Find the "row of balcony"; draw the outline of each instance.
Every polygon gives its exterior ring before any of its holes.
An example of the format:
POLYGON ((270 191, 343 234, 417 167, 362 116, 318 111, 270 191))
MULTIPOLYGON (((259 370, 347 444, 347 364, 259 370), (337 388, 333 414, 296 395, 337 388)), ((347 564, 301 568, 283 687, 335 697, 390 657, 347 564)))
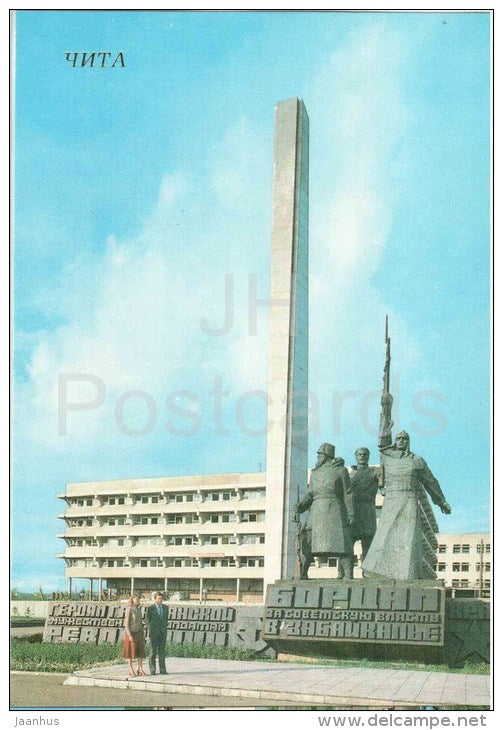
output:
POLYGON ((265 498, 248 499, 223 501, 185 502, 180 503, 176 502, 166 504, 162 502, 152 504, 148 503, 122 504, 111 505, 107 504, 98 506, 68 507, 66 511, 57 516, 64 518, 75 517, 103 517, 109 515, 143 514, 180 513, 184 514, 192 512, 196 513, 221 512, 231 512, 257 510, 265 510, 265 498))
POLYGON ((76 547, 68 546, 60 556, 66 558, 86 558, 125 557, 129 556, 170 557, 182 555, 194 557, 206 557, 215 554, 230 556, 240 556, 245 555, 262 556, 266 553, 264 543, 259 544, 205 545, 198 544, 169 546, 163 545, 141 545, 133 546, 129 545, 119 546, 88 546, 76 547))
POLYGON ((188 514, 173 513, 147 514, 140 515, 136 514, 111 516, 70 517, 66 515, 58 515, 59 518, 65 520, 68 526, 74 528, 93 528, 100 529, 105 527, 168 526, 173 526, 182 524, 189 525, 195 524, 200 525, 208 524, 219 525, 241 523, 252 524, 265 522, 265 511, 257 510, 240 510, 232 512, 209 512, 200 514, 192 512, 188 514))
POLYGON ((173 536, 189 534, 196 535, 205 535, 214 534, 217 530, 219 535, 239 535, 244 533, 259 534, 265 534, 265 522, 232 522, 215 524, 209 521, 205 523, 195 522, 194 523, 145 525, 128 525, 68 527, 64 533, 58 533, 59 538, 78 538, 125 537, 145 537, 161 535, 166 536, 173 536))
POLYGON ((142 504, 161 505, 167 505, 189 503, 216 503, 224 501, 245 501, 251 499, 265 499, 265 487, 248 486, 243 488, 218 490, 211 488, 207 491, 197 490, 181 492, 134 493, 130 492, 112 495, 108 494, 104 495, 92 494, 81 497, 75 497, 64 494, 57 496, 67 502, 69 508, 82 510, 92 508, 98 508, 110 506, 130 506, 142 504))
POLYGON ((66 567, 64 575, 68 578, 87 578, 91 579, 102 578, 123 578, 127 579, 136 578, 160 578, 164 579, 177 578, 209 578, 213 579, 222 578, 246 578, 263 579, 264 567, 212 567, 210 573, 207 567, 147 567, 136 566, 132 567, 66 567))

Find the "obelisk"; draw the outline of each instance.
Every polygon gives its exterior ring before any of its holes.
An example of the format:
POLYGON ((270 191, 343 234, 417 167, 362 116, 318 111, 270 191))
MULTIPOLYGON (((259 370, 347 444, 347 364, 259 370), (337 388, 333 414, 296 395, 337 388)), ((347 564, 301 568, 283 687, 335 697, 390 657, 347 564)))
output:
POLYGON ((307 475, 308 349, 308 273, 309 121, 303 100, 295 98, 278 102, 275 112, 272 236, 271 247, 271 274, 269 320, 268 429, 266 463, 266 518, 264 587, 278 579, 293 577, 295 562, 295 523, 293 518, 298 486, 301 494, 305 492, 307 475))

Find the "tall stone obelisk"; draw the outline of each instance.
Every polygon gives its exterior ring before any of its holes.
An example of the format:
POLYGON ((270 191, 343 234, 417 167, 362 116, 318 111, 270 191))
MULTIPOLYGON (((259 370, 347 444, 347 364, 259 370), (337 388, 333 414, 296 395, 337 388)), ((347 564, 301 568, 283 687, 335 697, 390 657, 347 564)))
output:
POLYGON ((293 577, 295 565, 295 525, 293 518, 298 486, 301 494, 305 491, 307 475, 308 399, 308 219, 309 193, 309 121, 303 100, 295 98, 279 102, 275 110, 270 306, 269 324, 268 429, 266 464, 266 518, 264 587, 278 579, 293 577))

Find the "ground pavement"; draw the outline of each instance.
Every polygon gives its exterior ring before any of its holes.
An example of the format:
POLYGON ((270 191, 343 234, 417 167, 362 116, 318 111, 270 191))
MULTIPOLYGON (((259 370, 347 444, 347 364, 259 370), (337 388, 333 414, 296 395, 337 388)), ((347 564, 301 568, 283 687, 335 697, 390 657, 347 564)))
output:
POLYGON ((488 675, 475 675, 456 673, 346 667, 269 662, 236 661, 169 657, 168 662, 168 674, 128 678, 126 665, 108 665, 77 671, 65 681, 65 685, 104 687, 149 692, 247 698, 253 706, 253 700, 267 700, 276 702, 303 703, 358 708, 397 708, 433 706, 437 707, 490 706, 490 679, 488 675))

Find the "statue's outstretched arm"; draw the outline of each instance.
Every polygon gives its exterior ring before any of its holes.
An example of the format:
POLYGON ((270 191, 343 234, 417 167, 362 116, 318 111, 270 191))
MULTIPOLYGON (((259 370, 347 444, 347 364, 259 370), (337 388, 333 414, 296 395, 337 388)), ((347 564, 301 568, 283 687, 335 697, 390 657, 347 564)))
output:
POLYGON ((451 510, 450 506, 447 502, 438 481, 434 476, 424 460, 421 458, 422 468, 420 472, 419 478, 423 486, 430 496, 434 504, 438 505, 443 513, 450 514, 451 510))

